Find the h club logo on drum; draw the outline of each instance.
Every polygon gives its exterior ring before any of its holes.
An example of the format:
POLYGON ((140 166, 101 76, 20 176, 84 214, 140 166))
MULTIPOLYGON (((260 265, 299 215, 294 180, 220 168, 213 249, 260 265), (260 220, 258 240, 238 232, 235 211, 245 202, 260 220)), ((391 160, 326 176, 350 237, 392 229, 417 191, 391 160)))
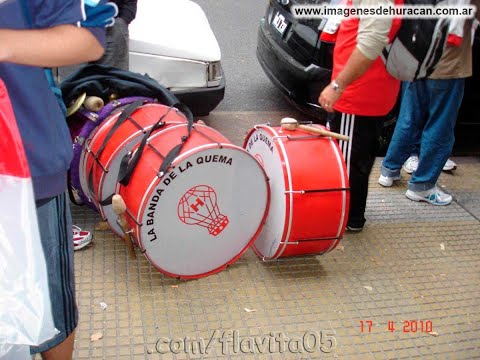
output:
POLYGON ((229 221, 228 217, 220 213, 217 200, 217 195, 214 189, 207 185, 198 185, 188 190, 181 198, 178 205, 178 215, 181 221, 188 225, 196 225, 207 228, 210 235, 215 236, 219 235, 228 225, 229 221))

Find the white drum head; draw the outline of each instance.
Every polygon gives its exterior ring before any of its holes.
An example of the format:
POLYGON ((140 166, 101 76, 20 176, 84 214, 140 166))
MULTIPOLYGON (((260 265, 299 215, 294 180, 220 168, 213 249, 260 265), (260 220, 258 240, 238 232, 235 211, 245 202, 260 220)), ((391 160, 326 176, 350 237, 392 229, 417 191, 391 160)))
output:
POLYGON ((137 218, 141 220, 141 245, 151 263, 161 271, 173 276, 185 278, 202 277, 219 271, 235 261, 251 244, 259 233, 268 207, 269 197, 269 186, 265 173, 257 161, 241 148, 230 144, 216 145, 210 144, 192 149, 179 157, 174 163, 175 168, 162 178, 159 183, 156 177, 145 195, 137 218))
MULTIPOLYGON (((287 216, 291 219, 291 214, 287 214, 287 203, 285 194, 287 177, 284 173, 283 162, 277 144, 273 137, 278 135, 273 128, 266 127, 260 127, 252 132, 245 142, 247 151, 254 157, 255 157, 264 168, 269 178, 271 195, 269 212, 264 226, 253 246, 257 253, 267 259, 275 258, 279 249, 280 245, 284 240, 290 230, 289 225, 286 220, 287 216)), ((290 183, 289 188, 292 188, 290 183)))

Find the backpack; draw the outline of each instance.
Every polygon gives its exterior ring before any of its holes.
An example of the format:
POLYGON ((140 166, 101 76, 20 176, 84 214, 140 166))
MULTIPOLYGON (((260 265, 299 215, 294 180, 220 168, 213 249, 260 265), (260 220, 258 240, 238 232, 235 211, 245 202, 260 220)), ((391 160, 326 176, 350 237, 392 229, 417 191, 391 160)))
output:
MULTIPOLYGON (((402 19, 401 26, 392 42, 384 48, 381 56, 389 73, 396 78, 403 81, 413 81, 425 78, 432 74, 441 58, 445 50, 450 20, 445 18, 423 19, 402 19)), ((444 0, 404 0, 404 5, 414 5, 418 6, 425 5, 437 6, 446 5, 448 1, 444 0)))

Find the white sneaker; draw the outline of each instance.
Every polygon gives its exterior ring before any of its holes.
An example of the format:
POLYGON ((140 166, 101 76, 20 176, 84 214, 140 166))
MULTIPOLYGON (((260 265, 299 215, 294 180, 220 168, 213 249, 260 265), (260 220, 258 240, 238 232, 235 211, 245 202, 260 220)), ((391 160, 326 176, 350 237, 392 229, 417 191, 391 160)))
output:
POLYGON ((445 171, 452 171, 456 169, 457 168, 457 164, 453 161, 450 159, 448 159, 445 164, 442 170, 445 171))
POLYGON ((404 171, 408 173, 408 174, 412 174, 413 172, 417 170, 419 161, 419 159, 417 155, 411 155, 405 162, 403 166, 404 171))
POLYGON ((381 175, 378 180, 378 183, 383 186, 386 187, 390 187, 393 185, 393 181, 400 180, 401 178, 401 176, 399 175, 394 177, 390 177, 381 175))
POLYGON ((92 235, 89 231, 85 231, 75 225, 73 225, 73 233, 74 251, 79 250, 83 248, 89 244, 92 240, 92 235))
POLYGON ((414 201, 422 201, 427 202, 434 205, 440 206, 444 206, 450 204, 452 200, 452 196, 446 193, 441 190, 436 186, 430 190, 424 191, 417 191, 407 190, 406 197, 414 201))

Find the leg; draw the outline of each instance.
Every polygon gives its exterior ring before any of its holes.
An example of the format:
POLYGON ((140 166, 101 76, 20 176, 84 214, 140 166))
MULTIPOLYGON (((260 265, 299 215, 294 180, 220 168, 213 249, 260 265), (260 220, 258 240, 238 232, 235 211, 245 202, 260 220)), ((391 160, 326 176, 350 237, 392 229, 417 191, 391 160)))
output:
POLYGON ((107 44, 104 55, 95 63, 108 65, 120 69, 125 70, 129 70, 129 52, 128 43, 129 39, 128 26, 122 18, 116 18, 114 26, 107 28, 107 44))
POLYGON ((74 333, 78 320, 78 315, 75 300, 75 290, 73 268, 73 233, 68 198, 63 194, 37 203, 37 212, 42 245, 47 265, 49 291, 54 324, 59 333, 53 338, 37 347, 31 347, 31 353, 42 353, 45 359, 71 359, 73 350, 74 333))
POLYGON ((75 332, 72 332, 63 342, 52 348, 42 353, 43 360, 71 360, 72 358, 74 346, 75 332))
POLYGON ((396 178, 400 177, 400 171, 403 164, 410 156, 415 149, 415 145, 420 141, 420 136, 423 120, 426 116, 427 112, 426 103, 424 96, 422 96, 423 90, 425 85, 423 81, 418 81, 414 83, 404 82, 402 86, 402 99, 400 112, 391 142, 388 149, 386 156, 383 162, 381 171, 383 176, 387 177, 396 178))
POLYGON ((454 80, 427 80, 427 88, 430 107, 429 116, 423 131, 420 150, 419 164, 418 168, 411 178, 408 186, 411 191, 425 191, 434 188, 442 170, 451 153, 454 143, 454 129, 458 112, 463 98, 464 88, 464 79, 456 79, 454 80))
POLYGON ((370 173, 374 163, 376 150, 378 146, 378 139, 380 135, 384 120, 384 118, 374 117, 364 117, 348 114, 336 113, 329 123, 330 128, 334 131, 351 137, 349 142, 340 142, 340 146, 345 159, 349 176, 350 186, 350 207, 348 224, 348 228, 361 230, 366 220, 364 216, 366 207, 366 202, 368 194, 368 182, 370 173))

